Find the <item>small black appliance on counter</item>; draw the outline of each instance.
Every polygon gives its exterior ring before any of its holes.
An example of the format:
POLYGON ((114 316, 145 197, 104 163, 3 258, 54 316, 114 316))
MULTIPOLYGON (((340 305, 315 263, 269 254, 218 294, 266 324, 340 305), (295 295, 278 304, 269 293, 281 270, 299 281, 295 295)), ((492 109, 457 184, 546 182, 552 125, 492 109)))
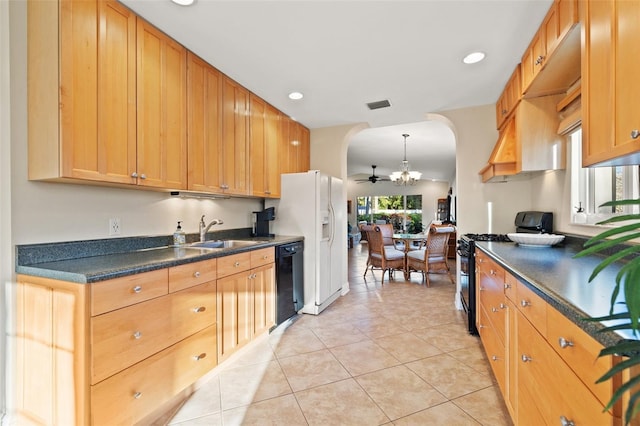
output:
POLYGON ((275 219, 275 207, 270 207, 261 211, 253 212, 256 216, 255 223, 254 235, 257 237, 274 237, 275 235, 270 232, 269 222, 275 219))
POLYGON ((549 212, 531 211, 521 211, 523 212, 518 212, 515 219, 516 233, 553 233, 553 213, 549 212))

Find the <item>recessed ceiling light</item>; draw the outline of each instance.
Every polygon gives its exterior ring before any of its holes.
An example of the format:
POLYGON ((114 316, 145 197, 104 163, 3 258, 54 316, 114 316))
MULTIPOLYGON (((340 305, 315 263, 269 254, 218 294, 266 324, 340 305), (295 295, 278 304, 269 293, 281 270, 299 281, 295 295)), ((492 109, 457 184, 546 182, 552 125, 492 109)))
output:
POLYGON ((294 92, 296 91, 289 93, 288 97, 293 100, 297 100, 302 99, 304 95, 300 92, 294 92))
POLYGON ((195 1, 196 0, 170 0, 173 2, 181 6, 188 6, 192 5, 195 1))
POLYGON ((473 52, 464 57, 463 62, 467 64, 471 64, 476 63, 482 61, 485 57, 485 53, 481 52, 473 52))

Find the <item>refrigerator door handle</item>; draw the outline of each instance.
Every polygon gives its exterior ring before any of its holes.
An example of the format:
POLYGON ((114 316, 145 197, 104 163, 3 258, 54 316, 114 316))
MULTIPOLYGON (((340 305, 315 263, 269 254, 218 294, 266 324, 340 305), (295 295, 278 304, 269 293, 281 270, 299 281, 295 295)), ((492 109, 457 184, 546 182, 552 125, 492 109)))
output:
POLYGON ((333 243, 335 236, 335 212, 332 204, 329 204, 330 220, 330 231, 329 241, 328 243, 330 247, 333 243))

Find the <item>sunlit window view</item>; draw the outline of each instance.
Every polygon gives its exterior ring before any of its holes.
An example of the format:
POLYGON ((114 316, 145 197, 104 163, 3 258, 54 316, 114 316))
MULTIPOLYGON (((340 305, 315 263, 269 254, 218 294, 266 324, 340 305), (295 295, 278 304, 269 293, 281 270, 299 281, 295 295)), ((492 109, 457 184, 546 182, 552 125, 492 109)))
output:
POLYGON ((358 222, 377 223, 389 223, 393 225, 395 230, 399 232, 416 233, 423 232, 422 202, 422 195, 395 195, 393 196, 365 196, 357 198, 357 216, 358 222))

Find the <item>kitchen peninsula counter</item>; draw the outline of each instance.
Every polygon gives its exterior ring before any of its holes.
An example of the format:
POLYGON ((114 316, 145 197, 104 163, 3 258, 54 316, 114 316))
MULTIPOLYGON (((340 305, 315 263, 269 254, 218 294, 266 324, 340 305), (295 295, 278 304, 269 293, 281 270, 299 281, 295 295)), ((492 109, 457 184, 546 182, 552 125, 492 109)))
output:
MULTIPOLYGON (((539 295, 547 302, 598 341, 605 346, 613 345, 623 338, 632 339, 636 338, 627 330, 612 332, 599 332, 606 325, 612 325, 611 321, 603 323, 588 321, 584 319, 603 316, 609 313, 611 295, 615 286, 616 275, 622 265, 618 264, 611 265, 604 269, 592 282, 588 281, 593 270, 604 258, 596 255, 579 258, 574 257, 582 248, 585 239, 567 236, 563 243, 550 247, 522 247, 515 243, 493 242, 476 242, 476 247, 488 255, 539 295)), ((624 296, 621 292, 617 301, 624 301, 624 296)))
POLYGON ((254 245, 213 250, 184 246, 169 246, 171 237, 138 237, 69 242, 23 245, 16 246, 16 273, 78 283, 92 283, 116 278, 234 254, 304 240, 301 236, 252 237, 237 235, 217 235, 212 239, 239 239, 257 241, 254 245))

